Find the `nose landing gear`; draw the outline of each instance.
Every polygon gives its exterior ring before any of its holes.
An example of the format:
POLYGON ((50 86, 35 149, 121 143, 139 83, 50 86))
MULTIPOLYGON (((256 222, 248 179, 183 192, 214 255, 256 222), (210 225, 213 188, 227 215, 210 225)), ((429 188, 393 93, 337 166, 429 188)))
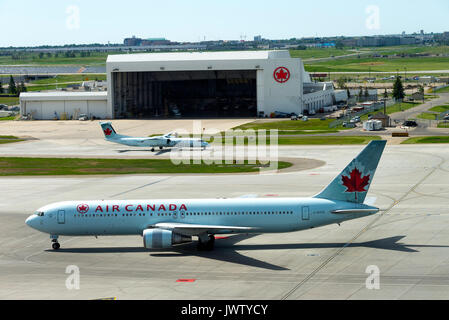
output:
POLYGON ((52 236, 50 237, 52 240, 52 249, 54 250, 58 250, 60 249, 60 245, 58 241, 58 236, 52 236))

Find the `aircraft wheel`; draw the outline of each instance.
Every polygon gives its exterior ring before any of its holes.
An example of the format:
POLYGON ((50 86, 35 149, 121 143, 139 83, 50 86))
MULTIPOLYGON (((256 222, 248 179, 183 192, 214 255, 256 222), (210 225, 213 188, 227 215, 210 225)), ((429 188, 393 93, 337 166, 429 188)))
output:
POLYGON ((154 152, 155 150, 156 149, 152 148, 151 151, 154 152))
POLYGON ((59 250, 60 248, 60 244, 58 242, 54 242, 52 245, 53 250, 59 250))
POLYGON ((159 147, 160 150, 163 150, 163 147, 159 147))

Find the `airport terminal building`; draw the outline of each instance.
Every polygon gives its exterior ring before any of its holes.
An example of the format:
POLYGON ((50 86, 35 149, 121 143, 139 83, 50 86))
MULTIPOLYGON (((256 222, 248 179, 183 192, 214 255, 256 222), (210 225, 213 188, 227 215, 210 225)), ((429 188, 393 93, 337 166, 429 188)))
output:
MULTIPOLYGON (((199 118, 268 117, 275 112, 302 114, 306 110, 317 109, 334 104, 332 83, 325 85, 313 85, 308 74, 305 70, 302 60, 298 58, 291 58, 288 50, 278 51, 246 51, 158 53, 113 55, 108 56, 106 67, 108 87, 106 101, 106 111, 98 102, 98 111, 93 107, 88 110, 90 114, 111 119, 174 118, 199 118)), ((47 103, 45 99, 45 92, 40 102, 41 113, 34 119, 46 119, 48 115, 54 116, 58 109, 54 99, 47 103)), ((75 113, 76 103, 65 103, 64 112, 69 116, 75 113)), ((60 98, 70 93, 60 92, 60 98)))

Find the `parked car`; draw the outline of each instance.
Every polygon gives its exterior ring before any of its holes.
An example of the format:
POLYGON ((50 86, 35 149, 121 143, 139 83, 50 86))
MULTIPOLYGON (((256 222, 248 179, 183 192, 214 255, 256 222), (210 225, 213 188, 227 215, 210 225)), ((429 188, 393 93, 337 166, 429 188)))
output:
POLYGON ((442 119, 445 120, 449 120, 449 114, 447 115, 442 119))
POLYGON ((361 121, 359 116, 355 116, 357 117, 353 117, 350 121, 350 123, 357 123, 361 121))
POLYGON ((0 104, 0 110, 5 109, 5 110, 8 109, 8 106, 4 104, 0 104))
POLYGON ((355 123, 350 123, 344 122, 343 125, 343 127, 348 128, 355 128, 356 124, 355 126, 355 123))
POLYGON ((418 125, 416 121, 414 121, 408 120, 410 121, 405 121, 403 124, 403 126, 408 127, 417 127, 418 125))
POLYGON ((302 114, 296 115, 297 114, 292 114, 291 116, 291 120, 298 120, 304 117, 303 116, 302 114))
POLYGON ((80 114, 78 118, 79 121, 87 121, 89 119, 87 114, 80 114))

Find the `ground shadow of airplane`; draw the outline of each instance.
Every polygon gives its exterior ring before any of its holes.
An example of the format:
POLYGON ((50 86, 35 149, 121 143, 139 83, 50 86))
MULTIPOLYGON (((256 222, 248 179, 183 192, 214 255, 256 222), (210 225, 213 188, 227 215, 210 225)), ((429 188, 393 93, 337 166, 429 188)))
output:
POLYGON ((128 150, 118 150, 118 153, 136 152, 144 152, 153 154, 157 156, 160 155, 171 152, 171 149, 164 149, 157 152, 157 153, 150 150, 144 149, 146 150, 138 149, 130 149, 128 150))
MULTIPOLYGON (((274 250, 319 249, 350 247, 360 247, 394 251, 413 253, 420 252, 411 248, 449 248, 449 246, 435 245, 422 245, 406 244, 399 242, 406 236, 398 236, 358 243, 352 243, 348 245, 347 243, 309 243, 287 244, 237 244, 240 242, 251 238, 257 236, 257 234, 248 235, 242 234, 216 240, 215 244, 216 250, 212 251, 197 251, 196 247, 196 243, 192 243, 175 247, 169 252, 165 249, 161 252, 153 251, 149 256, 162 258, 186 256, 193 256, 254 267, 264 269, 280 271, 290 269, 242 255, 237 251, 254 250, 274 250)), ((61 248, 59 251, 47 250, 49 252, 74 253, 123 253, 144 252, 148 253, 148 250, 142 247, 112 247, 110 248, 61 248)))
MULTIPOLYGON (((171 148, 173 149, 167 149, 159 150, 156 154, 156 150, 155 152, 151 151, 151 149, 131 149, 121 150, 117 150, 118 153, 123 153, 139 151, 142 152, 148 152, 152 153, 157 156, 160 155, 171 152, 171 151, 175 150, 179 151, 188 150, 194 150, 196 149, 184 148, 179 148, 175 149, 171 148)), ((202 150, 200 151, 204 151, 206 150, 202 150)))

